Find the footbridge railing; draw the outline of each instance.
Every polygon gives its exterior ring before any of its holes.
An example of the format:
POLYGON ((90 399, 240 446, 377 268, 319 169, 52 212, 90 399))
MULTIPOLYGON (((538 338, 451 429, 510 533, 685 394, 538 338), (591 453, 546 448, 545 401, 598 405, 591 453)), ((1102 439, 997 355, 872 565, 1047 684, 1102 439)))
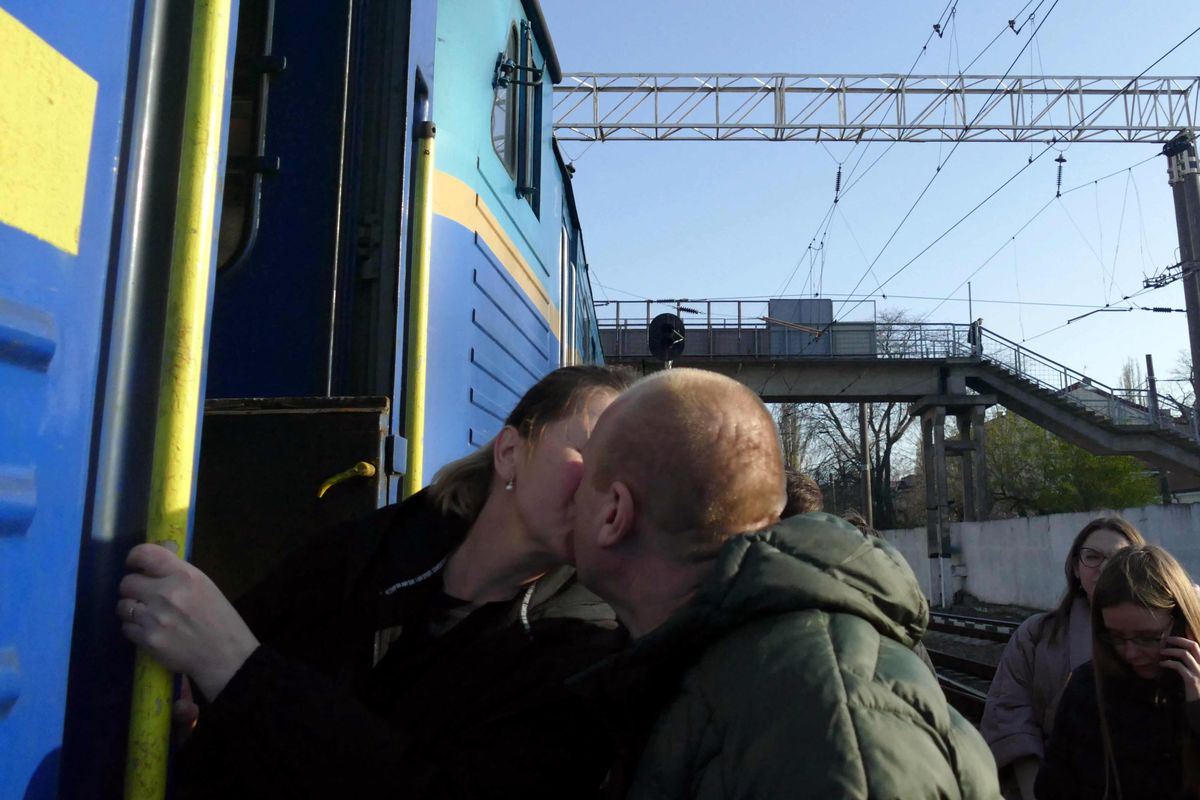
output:
POLYGON ((596 302, 602 348, 608 361, 651 359, 647 332, 653 318, 662 311, 674 311, 686 325, 683 359, 763 359, 932 360, 967 359, 994 366, 1117 427, 1165 429, 1200 443, 1200 428, 1194 409, 1144 387, 1114 388, 975 324, 883 321, 839 321, 817 318, 796 322, 771 316, 767 300, 674 300, 596 302))

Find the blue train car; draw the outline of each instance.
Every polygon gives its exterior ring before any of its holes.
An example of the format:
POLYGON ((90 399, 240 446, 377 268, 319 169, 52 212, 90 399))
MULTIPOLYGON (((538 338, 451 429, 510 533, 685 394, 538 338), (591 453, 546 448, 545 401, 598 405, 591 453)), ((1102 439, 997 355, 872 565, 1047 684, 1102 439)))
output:
MULTIPOLYGON (((584 250, 567 167, 551 137, 551 108, 558 61, 537 0, 339 0, 317 3, 234 0, 227 42, 218 223, 205 232, 213 250, 198 443, 191 557, 234 597, 317 530, 400 498, 402 477, 418 469, 427 481, 439 465, 490 440, 520 393, 555 365, 600 359, 584 250), (420 298, 413 289, 415 229, 424 210, 431 212, 425 395, 415 395, 408 346, 420 298), (417 184, 418 134, 436 126, 431 194, 417 184), (414 413, 421 413, 425 436, 413 442, 408 427, 414 413)), ((172 335, 165 311, 180 174, 193 4, 162 0, 60 1, 0 0, 0 375, 0 798, 106 797, 121 780, 128 723, 133 652, 121 638, 112 612, 125 553, 145 534, 164 340, 172 335)))

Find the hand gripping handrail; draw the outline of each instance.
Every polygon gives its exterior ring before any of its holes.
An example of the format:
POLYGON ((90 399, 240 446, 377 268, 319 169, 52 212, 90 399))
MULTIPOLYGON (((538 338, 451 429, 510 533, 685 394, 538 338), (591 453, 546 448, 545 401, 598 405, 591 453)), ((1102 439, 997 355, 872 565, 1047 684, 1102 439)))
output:
MULTIPOLYGON (((179 555, 185 553, 194 480, 200 412, 202 375, 215 224, 222 130, 225 107, 232 0, 197 0, 194 7, 180 170, 167 309, 162 376, 160 382, 148 516, 147 541, 172 546, 179 555)), ((136 656, 125 784, 126 800, 161 800, 166 794, 167 759, 172 713, 172 673, 141 651, 136 656)))

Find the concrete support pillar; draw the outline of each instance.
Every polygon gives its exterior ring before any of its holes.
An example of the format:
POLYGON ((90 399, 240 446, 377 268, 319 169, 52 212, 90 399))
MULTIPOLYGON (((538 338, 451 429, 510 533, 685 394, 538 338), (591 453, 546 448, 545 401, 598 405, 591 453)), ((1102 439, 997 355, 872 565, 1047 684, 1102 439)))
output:
POLYGON ((956 450, 961 460, 963 495, 963 508, 962 512, 964 521, 975 521, 979 520, 975 478, 976 464, 973 439, 973 417, 970 411, 960 411, 955 414, 958 430, 958 445, 956 450))
POLYGON ((947 606, 946 585, 950 545, 949 539, 946 467, 945 452, 945 406, 932 406, 923 411, 921 421, 926 490, 927 534, 930 570, 931 604, 935 607, 947 606))
POLYGON ((974 494, 976 502, 975 519, 984 522, 990 518, 991 500, 988 482, 985 441, 985 429, 986 407, 978 406, 971 411, 971 440, 973 448, 970 458, 973 462, 974 494))

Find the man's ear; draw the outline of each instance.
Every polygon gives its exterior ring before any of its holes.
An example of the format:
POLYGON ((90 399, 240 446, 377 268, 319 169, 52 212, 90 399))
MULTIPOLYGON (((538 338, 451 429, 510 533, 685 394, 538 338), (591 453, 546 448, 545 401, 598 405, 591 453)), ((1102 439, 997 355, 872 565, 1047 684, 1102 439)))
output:
POLYGON ((627 485, 617 480, 608 487, 604 504, 602 521, 597 541, 598 545, 603 548, 616 547, 630 538, 633 534, 636 517, 636 509, 634 499, 627 485))
POLYGON ((504 483, 514 479, 518 462, 522 460, 524 456, 525 441, 513 426, 506 425, 494 439, 492 444, 493 454, 493 464, 495 473, 504 483))

